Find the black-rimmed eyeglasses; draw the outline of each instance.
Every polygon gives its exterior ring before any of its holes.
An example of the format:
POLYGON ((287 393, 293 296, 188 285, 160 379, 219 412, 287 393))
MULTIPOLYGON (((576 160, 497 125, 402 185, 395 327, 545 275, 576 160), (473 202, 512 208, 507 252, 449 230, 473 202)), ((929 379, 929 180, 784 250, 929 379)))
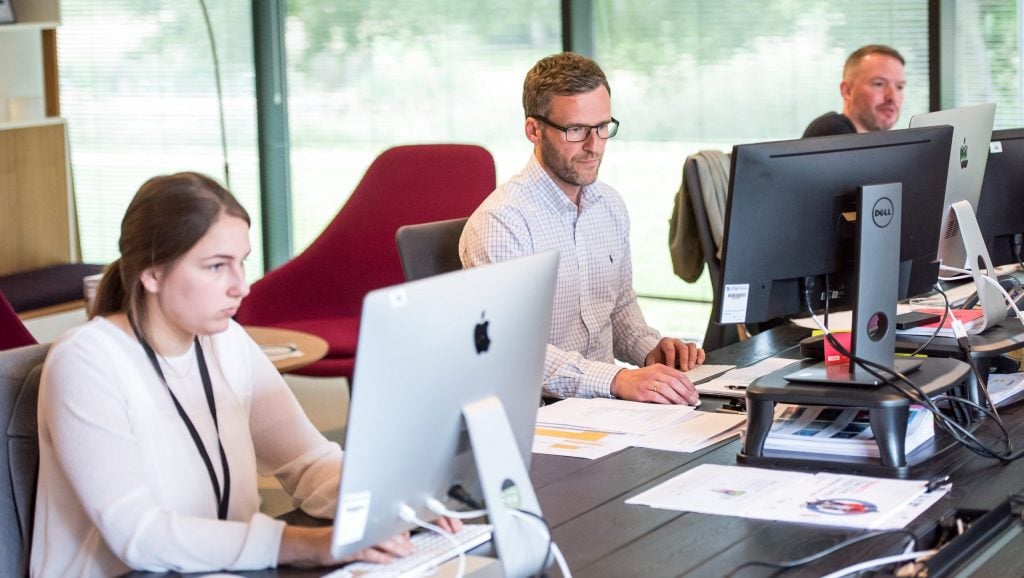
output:
POLYGON ((530 115, 530 117, 538 120, 551 127, 561 131, 564 133, 566 141, 571 142, 581 142, 587 140, 590 136, 591 130, 595 130, 599 138, 604 139, 608 139, 615 136, 619 127, 619 122, 613 117, 608 121, 597 125, 591 126, 581 125, 565 127, 554 123, 545 117, 540 115, 530 115))

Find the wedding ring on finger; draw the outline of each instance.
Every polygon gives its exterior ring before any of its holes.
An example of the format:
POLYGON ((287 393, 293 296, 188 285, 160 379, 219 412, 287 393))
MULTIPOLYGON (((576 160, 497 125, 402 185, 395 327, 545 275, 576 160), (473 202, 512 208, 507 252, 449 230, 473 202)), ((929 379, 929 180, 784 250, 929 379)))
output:
POLYGON ((659 388, 659 384, 657 383, 650 385, 650 390, 656 393, 657 393, 659 388))

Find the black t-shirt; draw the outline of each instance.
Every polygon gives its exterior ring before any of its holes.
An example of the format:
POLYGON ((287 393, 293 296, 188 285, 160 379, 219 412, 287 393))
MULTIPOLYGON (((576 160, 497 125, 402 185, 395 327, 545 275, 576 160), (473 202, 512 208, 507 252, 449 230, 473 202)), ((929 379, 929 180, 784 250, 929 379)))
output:
POLYGON ((833 112, 828 112, 818 117, 810 123, 803 133, 802 138, 856 133, 857 131, 851 120, 843 115, 833 112))

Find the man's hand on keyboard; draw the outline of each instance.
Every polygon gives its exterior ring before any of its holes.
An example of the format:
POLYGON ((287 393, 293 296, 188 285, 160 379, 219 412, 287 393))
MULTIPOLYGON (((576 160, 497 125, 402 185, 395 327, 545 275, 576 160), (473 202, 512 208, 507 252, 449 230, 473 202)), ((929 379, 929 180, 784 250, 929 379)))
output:
POLYGON ((666 337, 661 339, 658 343, 647 355, 645 359, 645 367, 660 363, 672 368, 687 371, 704 362, 705 352, 694 343, 666 337))
POLYGON ((664 404, 689 404, 694 405, 700 401, 695 386, 683 372, 659 363, 636 369, 620 369, 614 377, 611 386, 612 395, 621 399, 664 404))

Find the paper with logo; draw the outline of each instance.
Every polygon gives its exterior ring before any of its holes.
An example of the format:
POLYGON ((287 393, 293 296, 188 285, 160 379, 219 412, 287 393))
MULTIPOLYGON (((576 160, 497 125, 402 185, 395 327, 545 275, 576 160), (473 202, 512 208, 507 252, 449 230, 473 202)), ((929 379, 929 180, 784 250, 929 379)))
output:
MULTIPOLYGON (((914 518, 904 512, 904 508, 925 508, 935 501, 926 500, 914 502, 925 493, 928 485, 926 481, 898 480, 839 474, 797 472, 712 464, 703 464, 629 499, 627 503, 672 510, 863 529, 889 529, 902 527, 914 518)), ((931 493, 941 495, 945 488, 931 493)))

